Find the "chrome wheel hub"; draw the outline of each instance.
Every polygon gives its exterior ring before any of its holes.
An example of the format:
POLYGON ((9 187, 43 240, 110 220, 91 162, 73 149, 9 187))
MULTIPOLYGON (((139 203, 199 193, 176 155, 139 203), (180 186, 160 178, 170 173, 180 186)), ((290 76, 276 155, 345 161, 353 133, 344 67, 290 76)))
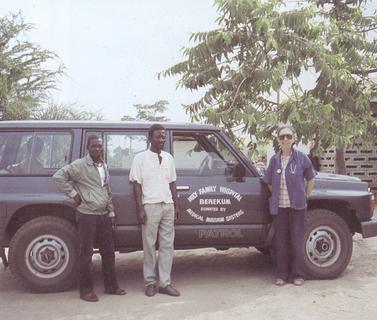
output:
POLYGON ((61 274, 65 269, 69 260, 69 252, 66 243, 60 238, 54 235, 41 235, 31 241, 25 252, 25 258, 26 264, 30 272, 39 277, 44 278, 53 278, 61 274))
POLYGON ((341 244, 339 236, 335 230, 328 226, 319 226, 311 231, 306 242, 306 254, 310 261, 315 265, 321 267, 326 267, 330 266, 337 261, 341 252, 341 244))

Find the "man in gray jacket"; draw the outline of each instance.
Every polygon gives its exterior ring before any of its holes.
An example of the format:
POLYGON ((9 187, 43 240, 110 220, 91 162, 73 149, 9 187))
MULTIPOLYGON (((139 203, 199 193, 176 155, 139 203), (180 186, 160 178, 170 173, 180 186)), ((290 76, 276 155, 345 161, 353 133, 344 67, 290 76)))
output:
POLYGON ((80 251, 79 264, 79 276, 80 298, 91 302, 98 301, 98 297, 94 291, 91 269, 91 262, 93 251, 94 242, 98 243, 99 249, 101 255, 104 280, 105 293, 110 294, 122 295, 126 294, 125 290, 119 288, 115 272, 115 263, 113 229, 116 229, 116 223, 114 209, 112 202, 109 181, 109 173, 106 165, 102 159, 103 149, 103 142, 100 137, 93 135, 88 138, 87 147, 89 154, 82 158, 75 161, 59 170, 54 174, 53 178, 60 191, 73 198, 77 205, 77 220, 79 232, 80 251))

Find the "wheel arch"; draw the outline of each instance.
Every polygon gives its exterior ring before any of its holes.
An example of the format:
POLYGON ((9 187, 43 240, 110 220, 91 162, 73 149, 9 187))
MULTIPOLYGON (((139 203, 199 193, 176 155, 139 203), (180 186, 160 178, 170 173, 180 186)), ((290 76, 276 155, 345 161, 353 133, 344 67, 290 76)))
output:
POLYGON ((34 205, 29 205, 19 208, 12 216, 7 225, 6 230, 6 235, 9 242, 17 231, 26 223, 36 218, 44 216, 51 216, 61 218, 70 222, 74 225, 76 225, 75 218, 75 210, 71 207, 59 204, 32 204, 34 205))
POLYGON ((334 213, 344 220, 350 229, 351 233, 360 232, 360 224, 356 216, 355 211, 348 202, 343 200, 327 199, 323 199, 317 200, 309 200, 308 207, 308 211, 316 209, 323 209, 328 210, 334 213))

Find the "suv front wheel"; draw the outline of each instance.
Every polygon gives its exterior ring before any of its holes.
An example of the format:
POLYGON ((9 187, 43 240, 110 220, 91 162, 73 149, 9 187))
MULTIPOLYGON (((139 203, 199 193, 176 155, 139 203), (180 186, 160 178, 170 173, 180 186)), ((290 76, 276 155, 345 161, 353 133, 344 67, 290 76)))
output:
POLYGON ((62 291, 71 287, 75 282, 77 275, 78 247, 78 242, 77 231, 74 225, 68 221, 57 217, 43 216, 32 220, 24 224, 16 233, 10 242, 9 253, 9 262, 11 271, 15 278, 28 289, 34 292, 43 292, 62 291))
POLYGON ((304 245, 304 256, 306 273, 309 278, 322 279, 328 279, 335 278, 343 272, 347 266, 351 258, 353 246, 352 235, 348 226, 343 219, 333 212, 323 209, 316 209, 308 211, 305 224, 304 245))

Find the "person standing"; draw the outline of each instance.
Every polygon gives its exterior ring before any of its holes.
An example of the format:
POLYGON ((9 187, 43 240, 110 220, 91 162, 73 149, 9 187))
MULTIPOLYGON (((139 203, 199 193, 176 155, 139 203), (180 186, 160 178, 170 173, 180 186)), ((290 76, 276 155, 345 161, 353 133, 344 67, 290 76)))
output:
POLYGON ((179 210, 176 187, 176 174, 174 160, 170 154, 162 150, 164 146, 166 135, 164 127, 158 124, 155 124, 150 127, 149 134, 150 149, 136 155, 132 163, 129 179, 133 184, 135 197, 137 208, 137 218, 142 227, 142 236, 144 255, 143 273, 146 286, 145 289, 145 294, 150 297, 154 296, 158 292, 174 296, 178 296, 181 294, 171 284, 171 272, 174 250, 174 221, 179 217, 179 210), (158 260, 156 254, 156 244, 158 238, 158 260))
POLYGON ((304 226, 307 203, 307 198, 310 194, 314 186, 314 178, 316 173, 309 158, 303 153, 293 148, 294 143, 295 131, 291 126, 285 125, 278 128, 277 133, 280 150, 271 158, 263 179, 271 192, 271 196, 269 200, 270 212, 273 217, 273 223, 275 234, 276 264, 277 264, 275 285, 281 286, 285 284, 292 277, 294 285, 303 285, 305 280, 304 263, 304 226))
POLYGON ((116 229, 116 221, 109 183, 109 174, 107 166, 102 159, 103 149, 103 142, 101 138, 95 135, 88 137, 87 146, 88 154, 84 157, 73 162, 65 166, 56 172, 53 176, 55 182, 60 191, 73 198, 77 205, 77 219, 79 235, 79 281, 80 299, 92 302, 99 300, 94 290, 92 277, 91 266, 94 242, 98 243, 102 261, 102 268, 104 279, 105 294, 123 295, 127 293, 119 287, 115 272, 115 262, 113 230, 116 229))

